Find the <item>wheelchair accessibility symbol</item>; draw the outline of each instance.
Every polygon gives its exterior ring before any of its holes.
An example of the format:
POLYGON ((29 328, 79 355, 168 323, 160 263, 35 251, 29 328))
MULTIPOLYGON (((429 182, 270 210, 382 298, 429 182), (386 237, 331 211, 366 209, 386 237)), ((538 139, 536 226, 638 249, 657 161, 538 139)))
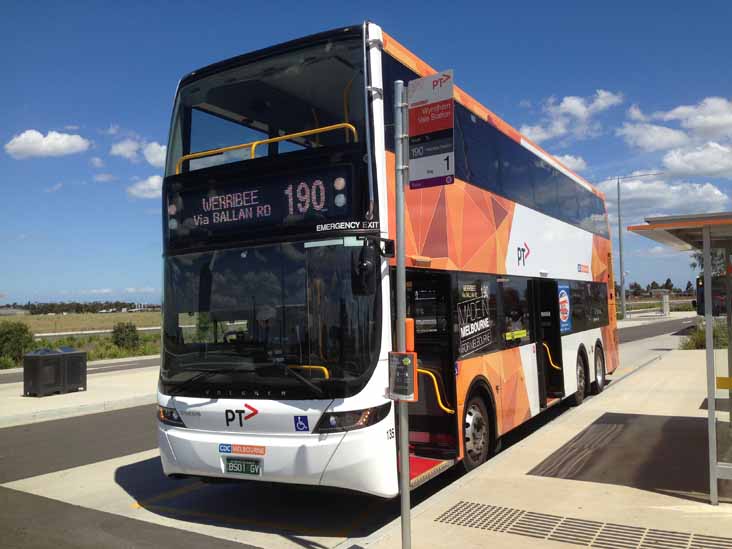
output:
POLYGON ((295 430, 299 432, 309 432, 308 416, 294 416, 294 422, 295 430))

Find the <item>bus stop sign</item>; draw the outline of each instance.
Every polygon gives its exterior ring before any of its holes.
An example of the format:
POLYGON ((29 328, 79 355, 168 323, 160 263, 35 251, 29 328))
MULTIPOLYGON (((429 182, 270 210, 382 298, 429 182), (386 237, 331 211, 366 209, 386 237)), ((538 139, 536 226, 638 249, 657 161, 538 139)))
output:
POLYGON ((454 111, 453 88, 453 70, 446 70, 430 76, 410 81, 407 92, 409 115, 409 184, 411 190, 454 183, 454 111))

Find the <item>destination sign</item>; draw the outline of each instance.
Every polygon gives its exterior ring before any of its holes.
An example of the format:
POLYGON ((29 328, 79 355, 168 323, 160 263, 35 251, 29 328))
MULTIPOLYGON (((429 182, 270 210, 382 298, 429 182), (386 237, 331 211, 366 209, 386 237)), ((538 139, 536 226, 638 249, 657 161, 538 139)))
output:
POLYGON ((200 234, 207 235, 235 232, 245 227, 254 228, 276 225, 322 225, 326 222, 347 219, 351 213, 352 191, 352 170, 350 166, 333 166, 315 170, 306 170, 293 174, 252 178, 246 181, 235 179, 219 183, 214 188, 169 192, 167 199, 168 227, 171 240, 200 234))

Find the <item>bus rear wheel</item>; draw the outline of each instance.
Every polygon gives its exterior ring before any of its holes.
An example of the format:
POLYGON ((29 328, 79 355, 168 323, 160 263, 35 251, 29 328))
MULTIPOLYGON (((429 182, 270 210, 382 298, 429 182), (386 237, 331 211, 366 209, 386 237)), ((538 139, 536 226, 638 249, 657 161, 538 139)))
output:
POLYGON ((578 406, 583 402, 587 389, 587 380, 585 364, 582 355, 578 353, 576 366, 577 386, 576 392, 570 397, 569 402, 571 406, 578 406))
POLYGON ((464 429, 463 437, 464 451, 463 465, 466 471, 471 471, 486 461, 488 457, 491 443, 490 430, 490 418, 483 399, 477 396, 473 396, 468 402, 465 407, 463 423, 464 429))
POLYGON ((594 395, 601 393, 603 391, 605 384, 605 365, 604 356, 602 350, 599 346, 596 345, 594 357, 594 379, 591 385, 591 393, 594 395))

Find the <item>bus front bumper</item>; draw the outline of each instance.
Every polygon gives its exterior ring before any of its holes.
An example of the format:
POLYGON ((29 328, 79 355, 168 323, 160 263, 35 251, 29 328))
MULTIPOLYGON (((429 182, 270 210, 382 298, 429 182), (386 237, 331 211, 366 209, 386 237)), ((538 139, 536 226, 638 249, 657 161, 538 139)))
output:
POLYGON ((378 425, 346 433, 287 435, 215 433, 168 426, 158 423, 158 440, 163 470, 166 475, 180 475, 229 479, 328 486, 349 489, 384 497, 395 497, 398 493, 395 443, 384 435, 378 425), (260 461, 259 475, 226 473, 225 462, 227 456, 260 461))

